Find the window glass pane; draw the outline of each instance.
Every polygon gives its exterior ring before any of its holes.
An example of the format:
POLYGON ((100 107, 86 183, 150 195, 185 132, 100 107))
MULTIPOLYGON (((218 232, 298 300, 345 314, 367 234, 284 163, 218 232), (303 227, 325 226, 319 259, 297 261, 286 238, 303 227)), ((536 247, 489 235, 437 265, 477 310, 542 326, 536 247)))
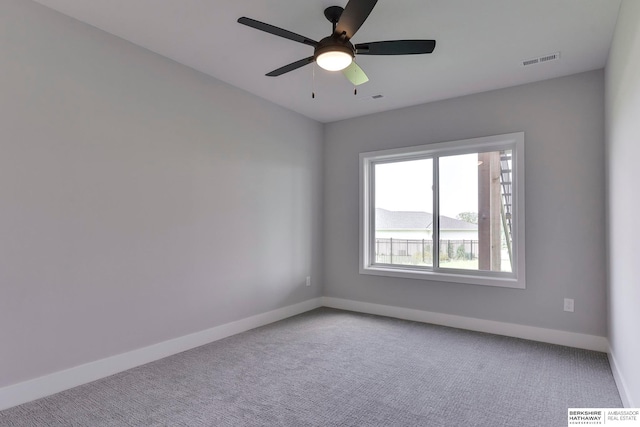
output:
POLYGON ((511 250, 511 220, 512 212, 511 189, 512 173, 511 150, 499 151, 440 157, 439 162, 439 188, 440 224, 439 259, 441 268, 512 272, 511 250))
POLYGON ((433 258, 433 223, 433 159, 422 159, 389 163, 374 164, 375 182, 375 224, 374 255, 375 263, 404 265, 431 266, 433 258))

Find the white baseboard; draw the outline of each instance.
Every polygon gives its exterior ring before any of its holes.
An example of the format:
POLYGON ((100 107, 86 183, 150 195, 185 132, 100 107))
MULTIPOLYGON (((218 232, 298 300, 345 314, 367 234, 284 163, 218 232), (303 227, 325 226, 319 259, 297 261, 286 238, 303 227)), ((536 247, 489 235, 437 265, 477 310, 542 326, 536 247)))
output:
POLYGON ((215 341, 299 314, 323 306, 346 310, 435 324, 532 340, 604 352, 608 352, 613 374, 625 407, 632 407, 626 387, 617 367, 614 356, 609 347, 607 339, 603 337, 465 317, 405 308, 361 302, 329 297, 321 297, 271 311, 149 346, 68 369, 16 384, 0 388, 0 410, 5 409, 65 390, 215 341))
POLYGON ((591 350, 602 352, 607 352, 609 348, 607 339, 604 337, 528 326, 466 317, 391 306, 368 303, 329 297, 322 297, 322 306, 352 311, 385 316, 464 329, 501 335, 591 350))
POLYGON ((611 368, 615 382, 617 387, 622 401, 625 408, 637 408, 634 402, 631 401, 631 397, 629 392, 625 381, 619 370, 617 362, 611 347, 608 352, 608 357, 611 368))
POLYGON ((258 327, 265 325, 320 307, 322 298, 315 298, 303 302, 256 315, 146 347, 85 364, 16 384, 0 388, 0 410, 5 409, 62 391, 142 365, 166 357, 258 327))

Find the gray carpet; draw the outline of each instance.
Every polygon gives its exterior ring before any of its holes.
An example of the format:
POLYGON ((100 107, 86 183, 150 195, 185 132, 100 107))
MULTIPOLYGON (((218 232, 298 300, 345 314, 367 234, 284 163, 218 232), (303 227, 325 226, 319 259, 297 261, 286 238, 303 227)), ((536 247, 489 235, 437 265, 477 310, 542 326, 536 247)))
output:
POLYGON ((0 426, 379 426, 566 426, 568 407, 622 407, 605 354, 565 347, 400 320, 323 308, 256 329, 45 398, 0 412, 0 426))

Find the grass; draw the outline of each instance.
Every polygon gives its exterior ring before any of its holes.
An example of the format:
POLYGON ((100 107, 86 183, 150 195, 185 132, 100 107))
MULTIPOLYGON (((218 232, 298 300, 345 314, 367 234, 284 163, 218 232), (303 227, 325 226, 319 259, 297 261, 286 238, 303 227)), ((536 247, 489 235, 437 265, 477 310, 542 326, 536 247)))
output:
MULTIPOLYGON (((440 262, 440 267, 443 268, 459 269, 464 270, 478 270, 478 259, 470 260, 456 259, 446 261, 442 260, 440 262)), ((416 259, 411 257, 395 256, 393 260, 393 264, 398 265, 430 266, 431 264, 416 261, 416 259)), ((380 257, 379 262, 389 262, 389 259, 380 257)), ((508 260, 507 263, 508 266, 508 260)))
POLYGON ((472 260, 458 260, 440 261, 440 268, 452 268, 459 269, 478 270, 478 259, 472 260))

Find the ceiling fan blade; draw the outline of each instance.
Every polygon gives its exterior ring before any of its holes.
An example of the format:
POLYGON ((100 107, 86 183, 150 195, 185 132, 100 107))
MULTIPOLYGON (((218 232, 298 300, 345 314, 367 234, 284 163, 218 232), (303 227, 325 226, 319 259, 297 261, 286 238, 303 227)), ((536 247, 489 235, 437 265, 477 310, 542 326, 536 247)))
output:
POLYGON ((369 81, 369 79, 359 65, 354 61, 347 67, 343 71, 343 73, 348 80, 355 86, 360 85, 369 81))
POLYGON ((287 30, 246 17, 240 17, 237 22, 262 31, 278 36, 315 47, 318 45, 318 42, 305 37, 287 30))
POLYGON ((384 41, 356 44, 355 46, 357 55, 398 55, 421 54, 425 54, 432 53, 435 48, 436 42, 435 40, 397 40, 393 41, 384 41))
POLYGON ((274 77, 279 76, 286 73, 298 69, 315 61, 314 56, 310 56, 312 57, 305 58, 282 67, 270 72, 265 76, 274 77))
POLYGON ((338 35, 345 34, 347 39, 351 39, 365 21, 373 9, 377 2, 377 0, 349 0, 336 26, 334 34, 338 35))

